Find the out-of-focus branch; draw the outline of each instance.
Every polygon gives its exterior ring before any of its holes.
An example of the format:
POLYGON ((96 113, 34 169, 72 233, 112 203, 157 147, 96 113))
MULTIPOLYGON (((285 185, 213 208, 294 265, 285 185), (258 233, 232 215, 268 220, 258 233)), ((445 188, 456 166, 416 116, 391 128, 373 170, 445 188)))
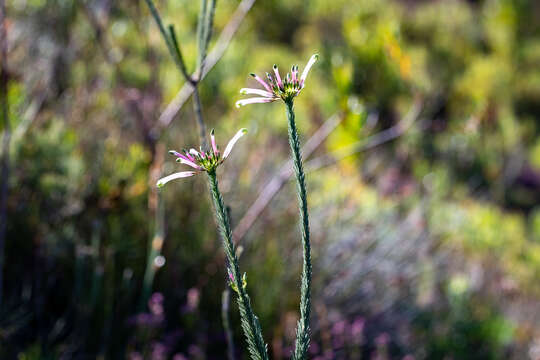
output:
POLYGON ((7 201, 9 181, 10 164, 9 166, 10 156, 11 125, 9 121, 8 94, 7 42, 6 17, 6 9, 5 0, 0 0, 0 85, 0 115, 2 118, 3 131, 1 163, 0 207, 0 305, 2 304, 3 296, 3 273, 5 241, 5 237, 7 225, 7 201))
MULTIPOLYGON (((233 234, 234 241, 238 244, 268 204, 288 180, 293 172, 292 167, 292 163, 289 159, 280 168, 278 172, 267 184, 234 229, 233 234)), ((327 119, 323 124, 304 145, 302 149, 303 156, 307 159, 324 141, 335 128, 340 124, 343 119, 344 115, 339 113, 334 115, 327 119)))
MULTIPOLYGON (((257 0, 242 0, 230 20, 221 33, 215 45, 205 61, 199 80, 202 80, 211 70, 221 58, 227 49, 234 35, 240 26, 243 20, 255 2, 257 0)), ((169 126, 178 112, 193 93, 194 88, 191 83, 186 82, 171 102, 167 106, 160 116, 156 127, 161 130, 169 126)))
POLYGON ((27 131, 31 126, 38 115, 41 108, 46 98, 46 92, 42 92, 39 96, 35 97, 21 117, 21 120, 13 132, 12 141, 14 147, 24 136, 27 131))

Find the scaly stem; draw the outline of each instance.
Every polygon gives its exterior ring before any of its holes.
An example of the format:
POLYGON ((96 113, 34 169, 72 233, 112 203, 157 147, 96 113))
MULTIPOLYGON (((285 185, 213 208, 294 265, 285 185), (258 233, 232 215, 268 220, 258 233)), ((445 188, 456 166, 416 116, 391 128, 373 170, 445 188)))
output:
POLYGON ((228 270, 231 275, 234 289, 237 294, 237 301, 239 308, 241 319, 241 325, 245 335, 249 351, 252 359, 257 360, 268 360, 267 352, 259 322, 251 307, 249 296, 246 291, 245 286, 240 270, 234 244, 232 240, 232 234, 228 215, 219 188, 215 170, 208 172, 209 186, 213 201, 216 213, 216 219, 223 243, 224 250, 228 261, 228 270))
POLYGON ((294 169, 297 182, 297 190, 299 209, 303 251, 303 264, 301 284, 300 319, 297 324, 295 348, 293 359, 298 360, 302 360, 306 359, 310 341, 309 326, 311 301, 310 297, 312 268, 311 264, 309 223, 305 179, 298 135, 295 120, 295 116, 293 106, 293 101, 289 99, 286 103, 288 122, 288 131, 289 141, 292 153, 294 169))

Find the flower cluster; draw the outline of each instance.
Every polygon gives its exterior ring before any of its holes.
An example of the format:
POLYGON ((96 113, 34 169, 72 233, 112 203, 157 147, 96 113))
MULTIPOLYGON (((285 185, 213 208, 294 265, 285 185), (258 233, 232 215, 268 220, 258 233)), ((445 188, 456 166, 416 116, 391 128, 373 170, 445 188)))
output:
POLYGON ((197 171, 186 171, 175 173, 160 179, 157 183, 157 187, 162 187, 168 182, 175 179, 189 177, 195 175, 196 173, 205 171, 210 172, 214 171, 218 166, 224 162, 231 152, 235 144, 248 130, 244 128, 239 130, 231 140, 230 140, 222 155, 216 143, 213 129, 211 132, 211 149, 207 151, 202 150, 202 146, 198 151, 192 148, 189 151, 184 149, 180 152, 173 150, 169 151, 169 153, 177 157, 176 161, 194 168, 197 171))
POLYGON ((318 58, 317 53, 311 57, 302 73, 300 77, 298 75, 298 65, 293 65, 290 73, 287 74, 283 80, 281 77, 277 65, 273 65, 274 76, 266 72, 267 82, 262 79, 254 73, 250 74, 252 76, 263 86, 265 90, 252 88, 243 88, 239 91, 245 95, 256 95, 260 96, 247 99, 240 100, 236 102, 236 107, 242 106, 255 103, 269 103, 281 99, 286 102, 292 101, 292 99, 298 95, 304 87, 305 81, 310 70, 313 65, 318 58))

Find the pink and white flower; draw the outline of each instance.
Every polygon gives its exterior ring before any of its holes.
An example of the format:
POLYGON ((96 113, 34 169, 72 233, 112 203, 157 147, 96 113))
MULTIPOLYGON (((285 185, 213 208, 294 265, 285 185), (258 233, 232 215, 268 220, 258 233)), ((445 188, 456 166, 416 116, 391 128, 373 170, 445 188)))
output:
POLYGON ((251 76, 264 87, 264 89, 248 88, 242 88, 239 93, 246 95, 258 95, 254 97, 240 100, 236 102, 236 107, 257 103, 269 103, 281 99, 284 101, 292 101, 301 91, 304 87, 307 76, 311 68, 318 58, 317 54, 312 55, 300 77, 298 75, 298 65, 293 65, 290 73, 287 74, 283 80, 281 77, 277 65, 273 65, 274 76, 266 72, 267 81, 265 81, 255 74, 251 72, 251 76))
POLYGON ((210 135, 211 141, 211 149, 206 152, 201 148, 198 151, 193 148, 187 150, 185 149, 180 152, 173 150, 169 151, 169 153, 177 157, 176 161, 189 166, 196 170, 188 171, 178 172, 162 178, 157 182, 157 186, 160 187, 164 186, 169 181, 181 178, 190 177, 200 172, 206 171, 208 172, 213 171, 227 159, 236 143, 243 135, 247 133, 247 129, 241 128, 229 142, 222 155, 216 143, 214 134, 214 130, 212 130, 210 135))

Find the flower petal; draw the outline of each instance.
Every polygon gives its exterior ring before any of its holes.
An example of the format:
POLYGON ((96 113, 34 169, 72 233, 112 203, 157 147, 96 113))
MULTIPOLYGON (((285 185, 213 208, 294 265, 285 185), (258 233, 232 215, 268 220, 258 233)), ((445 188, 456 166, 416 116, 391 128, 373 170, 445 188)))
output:
POLYGON ((183 157, 181 156, 183 155, 178 152, 174 150, 169 150, 169 154, 179 157, 183 157))
POLYGON ((240 91, 241 94, 248 95, 257 95, 265 97, 272 98, 274 97, 273 93, 263 90, 259 89, 249 88, 242 88, 240 91))
POLYGON ((277 84, 281 90, 282 88, 283 90, 283 86, 281 78, 279 73, 278 66, 276 65, 273 66, 275 76, 276 78, 277 84))
POLYGON ((259 83, 265 87, 268 92, 272 92, 272 91, 269 85, 258 76, 256 74, 252 73, 250 75, 255 78, 255 80, 259 82, 259 83))
POLYGON ((218 151, 215 139, 214 133, 214 129, 212 129, 211 132, 211 143, 214 155, 218 153, 218 151))
POLYGON ((318 59, 318 54, 313 54, 315 55, 312 55, 302 73, 300 80, 300 86, 304 87, 303 86, 303 85, 311 68, 313 65, 318 59))
POLYGON ((293 84, 295 81, 296 83, 297 75, 296 67, 294 64, 291 69, 291 74, 293 84))
POLYGON ((247 133, 247 129, 243 128, 239 130, 229 142, 226 147, 223 154, 223 160, 225 160, 227 158, 235 144, 243 135, 247 133))
POLYGON ((257 97, 253 97, 255 98, 244 99, 237 101, 235 105, 238 108, 249 104, 260 103, 268 103, 277 100, 277 98, 257 97))
POLYGON ((179 160, 182 159, 192 162, 194 161, 193 158, 191 158, 174 150, 170 150, 169 153, 177 157, 178 158, 177 161, 181 161, 179 160))
POLYGON ((172 174, 163 178, 159 179, 157 183, 157 187, 162 187, 168 182, 175 179, 188 177, 192 176, 196 174, 196 172, 192 171, 183 171, 185 172, 180 172, 172 174))
POLYGON ((189 151, 189 153, 195 156, 201 156, 201 154, 199 154, 199 152, 193 148, 192 147, 189 151))
POLYGON ((191 155, 190 154, 190 153, 184 150, 185 155, 187 158, 189 160, 193 162, 195 162, 195 158, 191 155))
POLYGON ((180 161, 179 162, 192 167, 198 170, 202 170, 202 168, 198 165, 193 162, 190 161, 182 158, 180 158, 176 161, 180 161))

